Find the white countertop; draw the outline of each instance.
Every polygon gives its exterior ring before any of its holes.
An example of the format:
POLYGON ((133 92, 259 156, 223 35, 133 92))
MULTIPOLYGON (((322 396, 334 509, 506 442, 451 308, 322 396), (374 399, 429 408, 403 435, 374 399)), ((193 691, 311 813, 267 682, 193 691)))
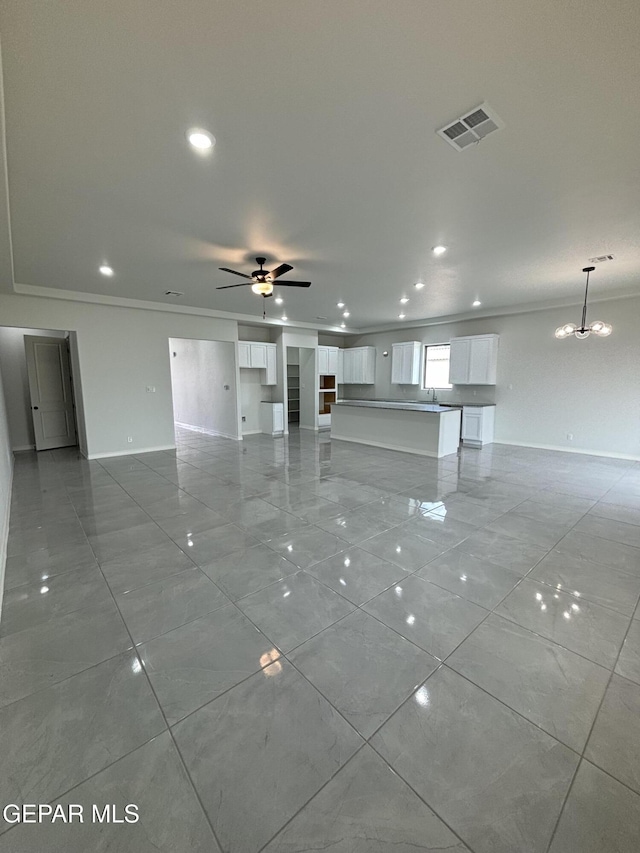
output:
POLYGON ((403 410, 443 414, 451 411, 459 407, 453 406, 440 406, 439 404, 427 403, 415 403, 399 401, 353 400, 341 400, 330 405, 335 406, 342 406, 372 408, 392 410, 403 410))

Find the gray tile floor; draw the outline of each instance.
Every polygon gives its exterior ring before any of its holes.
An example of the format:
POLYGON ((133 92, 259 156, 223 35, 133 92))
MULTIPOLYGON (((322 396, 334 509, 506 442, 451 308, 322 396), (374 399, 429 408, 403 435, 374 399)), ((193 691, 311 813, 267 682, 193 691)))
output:
POLYGON ((0 825, 0 853, 113 851, 182 853, 333 850, 343 853, 446 851, 487 853, 638 853, 640 837, 640 465, 631 462, 495 445, 438 461, 339 442, 301 431, 281 440, 256 435, 241 443, 184 431, 178 435, 178 450, 87 462, 69 450, 17 455, 0 645, 0 800, 4 803, 83 804, 84 824, 0 825), (134 824, 91 824, 93 804, 138 805, 141 820, 134 824))

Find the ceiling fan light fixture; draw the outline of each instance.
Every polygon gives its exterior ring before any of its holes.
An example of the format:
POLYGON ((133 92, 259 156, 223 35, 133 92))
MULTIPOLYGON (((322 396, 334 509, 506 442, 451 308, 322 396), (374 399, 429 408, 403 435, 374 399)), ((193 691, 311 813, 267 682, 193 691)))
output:
POLYGON ((254 282, 251 286, 251 290, 256 294, 266 296, 270 295, 273 291, 273 283, 269 281, 265 280, 259 280, 254 282))

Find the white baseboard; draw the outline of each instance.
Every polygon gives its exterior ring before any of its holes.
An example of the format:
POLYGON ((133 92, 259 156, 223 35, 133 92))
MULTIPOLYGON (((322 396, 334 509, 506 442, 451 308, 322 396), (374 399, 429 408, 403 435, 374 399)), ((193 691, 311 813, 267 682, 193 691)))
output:
POLYGON ((635 455, 580 448, 571 448, 563 446, 504 440, 494 440, 494 444, 499 444, 511 446, 532 448, 586 455, 600 457, 633 461, 640 461, 640 455, 635 455))
POLYGON ((378 442, 370 440, 357 439, 350 437, 345 437, 337 435, 332 432, 330 437, 333 439, 391 450, 435 458, 444 458, 438 456, 436 452, 394 445, 384 442, 378 442))
POLYGON ((126 450, 112 452, 93 454, 89 454, 86 458, 90 460, 123 456, 128 456, 151 452, 167 451, 177 449, 175 444, 161 446, 147 447, 141 448, 137 447, 126 450))
POLYGON ((222 437, 234 440, 241 440, 243 436, 234 435, 194 425, 179 422, 175 422, 175 425, 191 431, 216 437, 222 437))
POLYGON ((19 452, 30 451, 35 450, 35 445, 33 444, 29 444, 27 445, 14 447, 12 448, 12 452, 19 452))
POLYGON ((258 429, 259 430, 253 430, 243 431, 242 434, 243 437, 253 435, 262 434, 262 430, 258 429))
POLYGON ((303 429, 313 431, 318 431, 318 427, 311 426, 300 424, 298 426, 299 429, 303 429))
POLYGON ((5 574, 10 516, 14 467, 13 457, 11 455, 8 487, 7 494, 7 503, 4 515, 4 518, 0 519, 0 622, 1 620, 5 574))

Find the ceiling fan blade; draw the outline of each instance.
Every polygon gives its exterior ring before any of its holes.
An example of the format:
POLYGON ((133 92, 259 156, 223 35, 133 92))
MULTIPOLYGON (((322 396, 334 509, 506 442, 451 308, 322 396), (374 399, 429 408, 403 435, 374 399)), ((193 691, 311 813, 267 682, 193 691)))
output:
POLYGON ((244 286, 248 286, 253 282, 248 282, 240 284, 232 285, 218 287, 215 289, 226 289, 244 286))
POLYGON ((293 269, 291 265, 284 263, 279 266, 270 272, 269 275, 272 280, 289 271, 293 269))
POLYGON ((282 281, 278 283, 278 287, 285 286, 302 287, 307 288, 311 286, 311 282, 293 281, 286 280, 288 281, 282 281))
POLYGON ((228 268, 218 268, 222 271, 225 271, 232 274, 248 279, 251 279, 251 276, 242 273, 228 268))

